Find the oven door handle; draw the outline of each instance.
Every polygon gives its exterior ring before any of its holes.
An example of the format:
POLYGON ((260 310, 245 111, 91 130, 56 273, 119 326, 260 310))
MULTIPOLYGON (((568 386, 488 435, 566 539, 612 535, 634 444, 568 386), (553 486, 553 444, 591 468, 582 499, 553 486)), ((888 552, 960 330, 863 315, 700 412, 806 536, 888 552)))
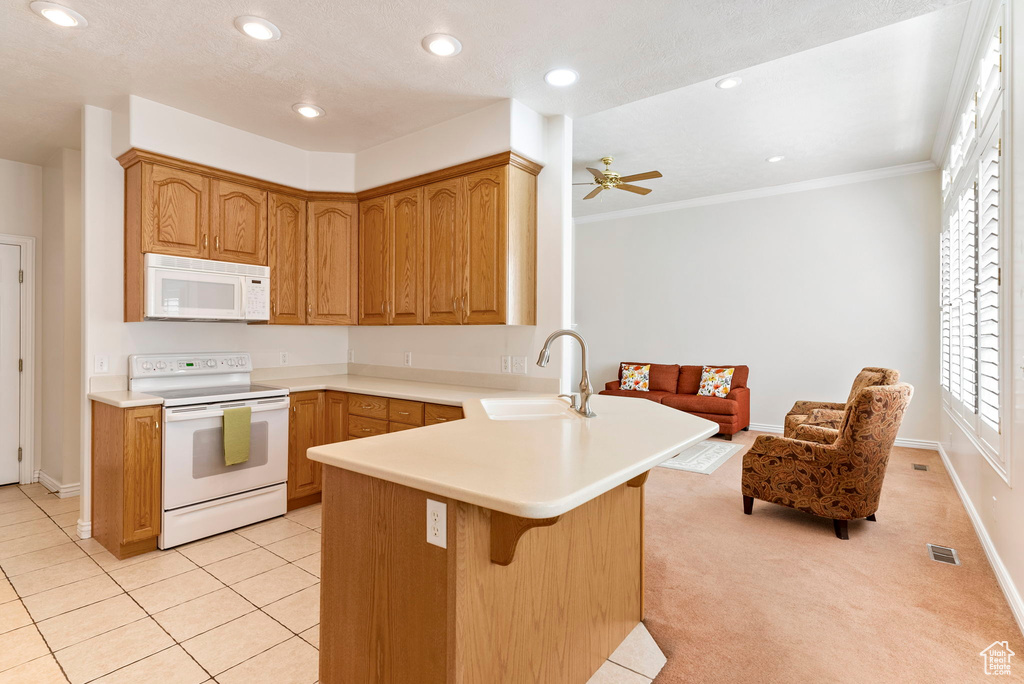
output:
MULTIPOLYGON (((222 417, 224 413, 223 409, 183 411, 176 408, 165 409, 164 414, 164 421, 167 423, 208 418, 222 417)), ((275 411, 287 411, 288 404, 287 400, 273 405, 259 405, 250 407, 253 414, 275 411)))

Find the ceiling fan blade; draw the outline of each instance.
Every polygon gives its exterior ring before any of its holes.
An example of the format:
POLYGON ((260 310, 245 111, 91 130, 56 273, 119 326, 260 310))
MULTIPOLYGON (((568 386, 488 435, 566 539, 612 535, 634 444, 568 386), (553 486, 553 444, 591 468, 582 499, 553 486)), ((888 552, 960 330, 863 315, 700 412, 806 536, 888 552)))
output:
POLYGON ((605 178, 604 174, 600 171, 596 169, 588 167, 585 169, 590 172, 597 180, 604 180, 605 178))
POLYGON ((618 189, 624 190, 638 194, 643 195, 649 194, 652 190, 648 188, 645 188, 628 184, 619 184, 615 186, 618 189))
POLYGON ((592 182, 582 182, 578 183, 573 183, 573 185, 596 185, 596 183, 592 182))
POLYGON ((597 196, 604 188, 603 186, 599 186, 592 191, 583 198, 585 200, 593 198, 597 196))
POLYGON ((652 179, 663 177, 660 171, 651 171, 644 173, 631 175, 622 177, 620 180, 624 182, 628 182, 652 179))

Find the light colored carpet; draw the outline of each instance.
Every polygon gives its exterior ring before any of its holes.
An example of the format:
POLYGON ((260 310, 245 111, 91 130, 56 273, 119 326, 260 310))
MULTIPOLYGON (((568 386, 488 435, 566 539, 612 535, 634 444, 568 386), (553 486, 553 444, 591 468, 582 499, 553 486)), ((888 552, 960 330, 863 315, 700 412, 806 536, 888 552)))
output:
POLYGON ((708 439, 685 450, 675 457, 661 464, 662 467, 704 474, 711 474, 734 454, 746 448, 745 444, 708 439))
MULTIPOLYGON (((646 484, 646 625, 669 660, 654 684, 709 682, 987 682, 979 652, 994 641, 1008 640, 1012 651, 1024 655, 1024 641, 959 499, 936 451, 896 448, 891 456, 876 522, 851 521, 849 541, 836 539, 830 521, 756 500, 752 516, 743 516, 740 490, 741 454, 737 454, 710 476, 655 467, 646 484), (956 547, 963 565, 954 567, 929 560, 925 546, 929 542, 956 547), (927 463, 929 472, 913 471, 911 463, 927 463)), ((1024 657, 1016 656, 1012 675, 1000 681, 1024 681, 1024 657)), ((757 434, 743 432, 734 437, 748 447, 757 434)))

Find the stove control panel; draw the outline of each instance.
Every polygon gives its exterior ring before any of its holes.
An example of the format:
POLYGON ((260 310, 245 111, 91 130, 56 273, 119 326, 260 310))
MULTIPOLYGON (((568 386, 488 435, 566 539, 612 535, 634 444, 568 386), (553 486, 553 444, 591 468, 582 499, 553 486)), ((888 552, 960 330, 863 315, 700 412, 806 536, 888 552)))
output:
POLYGON ((129 378, 219 374, 230 373, 248 373, 252 371, 251 357, 248 353, 230 352, 217 352, 213 353, 133 355, 129 357, 129 378))

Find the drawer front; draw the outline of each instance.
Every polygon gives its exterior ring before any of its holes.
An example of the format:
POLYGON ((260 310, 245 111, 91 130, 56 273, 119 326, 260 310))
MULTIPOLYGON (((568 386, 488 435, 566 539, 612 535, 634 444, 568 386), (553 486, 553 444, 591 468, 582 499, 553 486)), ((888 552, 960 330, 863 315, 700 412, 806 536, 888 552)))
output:
POLYGON ((388 422, 388 432, 397 432, 405 430, 414 429, 420 426, 397 422, 388 422))
POLYGON ((388 399, 384 397, 356 394, 349 394, 349 412, 350 416, 360 416, 384 420, 388 420, 388 399))
POLYGON ((425 424, 430 425, 458 420, 464 416, 461 408, 453 406, 434 404, 426 404, 425 409, 425 424))
POLYGON ((389 399, 389 420, 395 422, 406 424, 412 426, 420 426, 424 425, 424 404, 421 402, 393 399, 389 399))
POLYGON ((387 421, 374 419, 355 415, 350 415, 349 420, 349 438, 356 438, 366 437, 384 434, 388 431, 388 425, 387 421))

